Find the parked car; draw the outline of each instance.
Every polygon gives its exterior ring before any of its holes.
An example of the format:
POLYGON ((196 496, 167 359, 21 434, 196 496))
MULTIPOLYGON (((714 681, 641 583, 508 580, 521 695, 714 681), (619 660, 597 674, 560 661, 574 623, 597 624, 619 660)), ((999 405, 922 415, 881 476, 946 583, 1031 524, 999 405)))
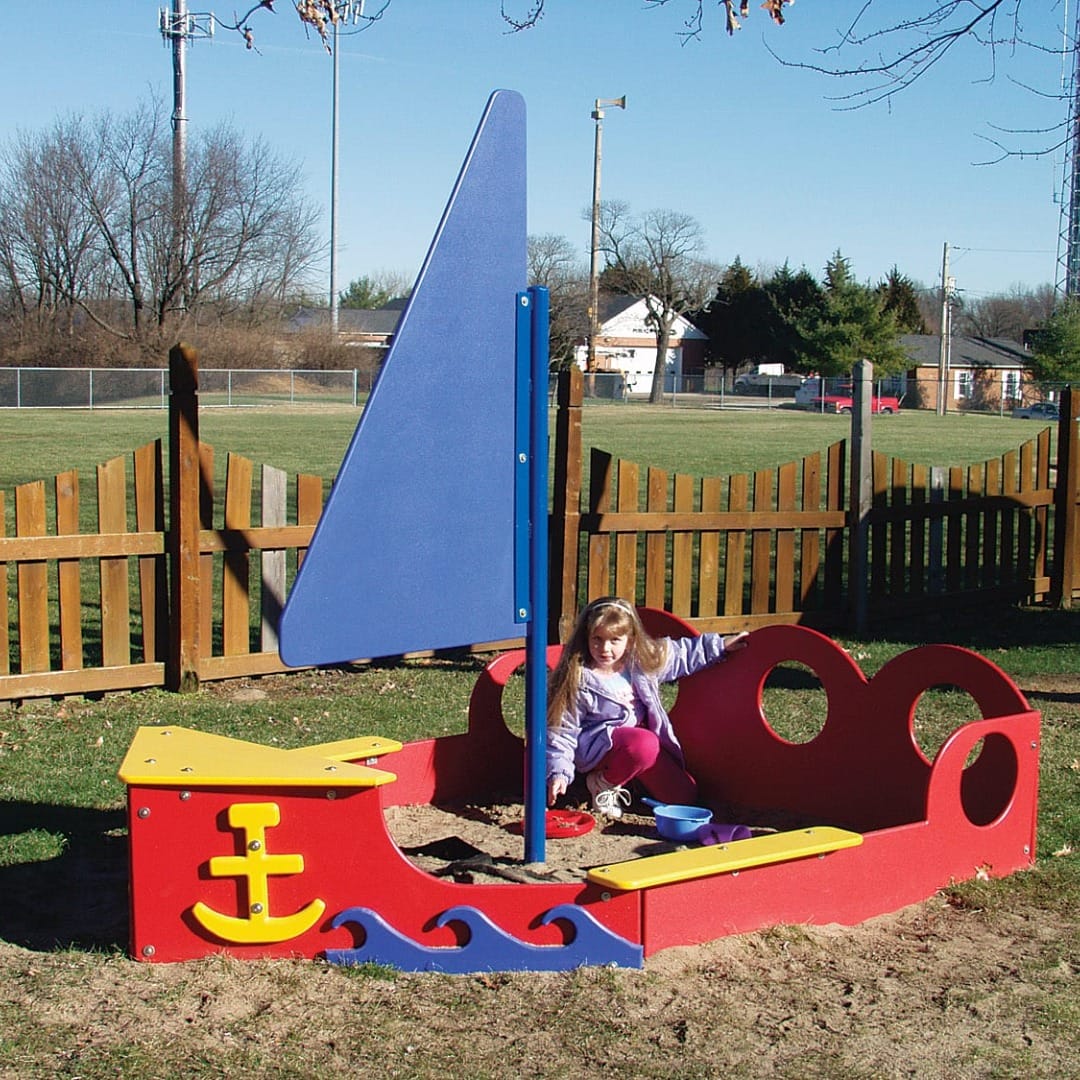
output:
MULTIPOLYGON (((835 414, 851 414, 854 408, 853 390, 850 383, 838 382, 832 392, 821 393, 819 380, 815 377, 805 379, 795 395, 796 404, 810 411, 835 414)), ((901 400, 898 396, 871 394, 871 412, 875 414, 892 414, 900 411, 901 400)))
POLYGON ((1015 408, 1012 412, 1012 418, 1017 419, 1054 420, 1059 419, 1059 408, 1056 402, 1045 401, 1015 408))
POLYGON ((803 376, 795 374, 787 374, 775 375, 758 373, 740 375, 735 379, 733 389, 736 394, 744 395, 793 397, 803 382, 803 376))

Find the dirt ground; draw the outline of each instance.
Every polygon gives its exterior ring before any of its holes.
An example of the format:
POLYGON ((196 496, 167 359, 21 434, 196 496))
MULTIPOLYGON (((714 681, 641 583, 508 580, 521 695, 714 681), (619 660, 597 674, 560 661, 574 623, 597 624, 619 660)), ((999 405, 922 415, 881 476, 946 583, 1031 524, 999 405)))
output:
MULTIPOLYGON (((591 814, 586 796, 559 803, 570 812, 579 814, 589 829, 581 835, 550 838, 545 843, 545 863, 532 866, 523 863, 523 842, 520 832, 525 807, 510 801, 486 805, 388 807, 385 814, 388 827, 399 847, 422 869, 466 883, 535 880, 578 882, 586 869, 679 849, 679 844, 660 838, 651 811, 635 799, 619 821, 613 821, 591 814)), ((796 824, 777 816, 726 812, 724 823, 745 825, 758 835, 796 824)))
MULTIPOLYGON (((33 926, 64 934, 63 920, 94 931, 88 944, 124 941, 126 872, 122 839, 88 857, 78 884, 57 885, 8 877, 5 904, 28 905, 4 925, 24 929, 0 944, 0 1077, 150 1076, 340 1077, 357 1075, 480 1077, 608 1075, 618 1077, 1080 1077, 1076 1038, 1078 953, 1076 924, 1066 913, 1044 906, 1039 869, 1006 882, 947 890, 920 904, 857 926, 782 927, 658 953, 639 971, 596 969, 563 974, 422 975, 347 972, 312 961, 243 963, 223 958, 173 965, 136 964, 115 949, 56 950, 33 926)), ((639 812, 573 840, 550 841, 544 868, 521 866, 522 840, 506 827, 521 819, 520 805, 479 808, 393 808, 386 817, 398 843, 420 866, 464 880, 496 880, 541 872, 558 879, 580 875, 579 869, 663 849, 650 816, 639 812)), ((1036 704, 1040 691, 1080 713, 1080 680, 1058 679, 1024 687, 1036 704)), ((762 829, 774 822, 746 821, 762 829)))

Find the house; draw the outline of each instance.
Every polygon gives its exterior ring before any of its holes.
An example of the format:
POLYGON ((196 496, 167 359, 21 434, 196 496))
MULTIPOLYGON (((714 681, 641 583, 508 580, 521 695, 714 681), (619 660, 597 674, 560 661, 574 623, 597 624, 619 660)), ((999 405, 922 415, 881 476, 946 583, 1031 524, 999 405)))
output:
MULTIPOLYGON (((656 357, 656 335, 649 322, 645 299, 626 296, 601 297, 600 308, 600 331, 596 344, 596 371, 623 374, 627 391, 639 395, 651 393, 656 357)), ((708 337, 687 319, 678 315, 673 326, 666 365, 665 390, 682 389, 689 383, 698 391, 705 368, 705 348, 708 337)), ((584 371, 587 365, 588 343, 584 341, 575 347, 575 361, 584 371)))
MULTIPOLYGON (((1032 381, 1027 369, 1032 356, 1024 347, 1010 340, 950 335, 946 363, 946 411, 973 409, 992 410, 1010 409, 1023 400, 1025 390, 1032 381)), ((941 340, 939 335, 902 335, 901 343, 911 362, 904 380, 905 407, 937 410, 941 371, 941 340)))
MULTIPOLYGON (((338 308, 338 342, 342 345, 383 349, 389 347, 406 300, 393 300, 377 309, 338 308)), ((289 331, 320 330, 329 331, 331 324, 331 315, 328 308, 311 308, 301 307, 289 320, 289 331)))

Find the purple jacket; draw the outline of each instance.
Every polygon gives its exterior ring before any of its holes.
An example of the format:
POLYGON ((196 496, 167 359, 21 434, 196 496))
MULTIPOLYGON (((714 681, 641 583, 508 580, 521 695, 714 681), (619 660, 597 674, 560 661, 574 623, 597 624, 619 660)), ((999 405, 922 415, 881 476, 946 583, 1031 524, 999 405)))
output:
MULTIPOLYGON (((576 772, 587 773, 595 769, 612 747, 612 731, 623 724, 636 722, 629 707, 615 700, 605 689, 604 681, 586 667, 582 672, 580 689, 575 707, 565 713, 557 727, 549 727, 547 737, 547 780, 561 775, 570 784, 576 772)), ((657 735, 662 748, 683 764, 683 754, 668 715, 661 701, 658 685, 676 680, 710 665, 724 656, 724 639, 722 634, 708 633, 695 637, 667 639, 668 647, 666 661, 658 675, 647 675, 633 662, 624 670, 637 699, 644 704, 647 714, 644 726, 657 735)))

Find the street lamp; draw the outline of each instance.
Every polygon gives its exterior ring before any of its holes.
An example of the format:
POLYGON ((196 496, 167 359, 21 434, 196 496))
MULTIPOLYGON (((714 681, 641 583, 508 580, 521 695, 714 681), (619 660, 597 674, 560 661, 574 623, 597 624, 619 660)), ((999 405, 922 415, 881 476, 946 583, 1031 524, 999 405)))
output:
POLYGON ((592 372, 596 370, 596 344, 599 332, 598 289, 598 261, 601 161, 602 123, 604 116, 604 109, 609 107, 626 108, 626 95, 616 99, 596 99, 592 116, 595 122, 595 133, 591 246, 590 267, 590 289, 588 315, 589 321, 589 334, 586 370, 592 372))

